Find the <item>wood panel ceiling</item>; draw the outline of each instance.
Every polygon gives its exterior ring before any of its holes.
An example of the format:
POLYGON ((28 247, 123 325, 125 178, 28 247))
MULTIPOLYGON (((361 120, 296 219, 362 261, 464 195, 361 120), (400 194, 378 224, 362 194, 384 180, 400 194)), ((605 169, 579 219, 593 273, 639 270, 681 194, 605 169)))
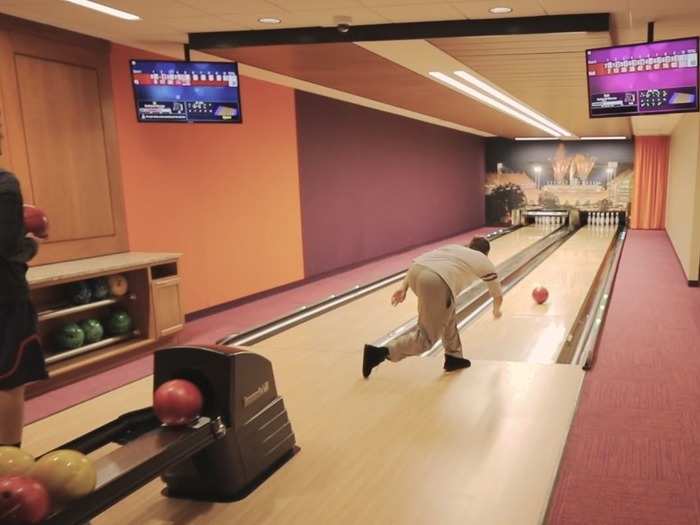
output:
POLYGON ((269 46, 244 48, 201 50, 207 53, 233 60, 382 102, 451 122, 482 130, 495 135, 508 136, 531 135, 533 131, 531 127, 447 88, 427 78, 351 43, 269 46))
POLYGON ((588 115, 588 101, 585 49, 612 45, 609 33, 588 33, 583 34, 555 34, 434 39, 431 43, 486 78, 518 99, 580 136, 609 135, 629 135, 631 130, 629 118, 590 119, 588 115))

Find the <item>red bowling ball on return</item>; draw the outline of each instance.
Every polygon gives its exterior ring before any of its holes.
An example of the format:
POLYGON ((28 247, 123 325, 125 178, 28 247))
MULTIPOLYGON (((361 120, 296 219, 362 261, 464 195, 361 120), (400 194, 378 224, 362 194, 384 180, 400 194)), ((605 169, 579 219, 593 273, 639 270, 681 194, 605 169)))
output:
POLYGON ((176 379, 164 383, 157 388, 154 394, 154 402, 153 406, 156 415, 162 423, 168 426, 184 426, 189 424, 200 415, 203 404, 203 397, 199 388, 193 383, 189 381, 181 379, 176 379))
POLYGON ((40 208, 32 205, 23 205, 23 218, 26 231, 39 238, 44 239, 48 237, 49 225, 48 217, 46 215, 40 208))
POLYGON ((41 483, 27 476, 8 476, 0 478, 0 522, 4 525, 31 525, 38 524, 45 520, 49 513, 51 506, 49 494, 41 483))
POLYGON ((533 298, 537 304, 542 304, 546 302, 548 298, 549 294, 548 290, 542 286, 538 286, 533 289, 532 294, 533 298))

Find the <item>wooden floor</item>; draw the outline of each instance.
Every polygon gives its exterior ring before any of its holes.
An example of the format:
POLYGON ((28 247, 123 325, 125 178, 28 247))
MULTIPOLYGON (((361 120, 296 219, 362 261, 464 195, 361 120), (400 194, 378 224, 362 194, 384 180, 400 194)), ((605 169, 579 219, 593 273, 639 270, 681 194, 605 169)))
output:
POLYGON ((465 328, 462 337, 464 354, 474 359, 525 361, 545 363, 555 363, 566 338, 574 323, 589 290, 592 285, 601 262, 615 236, 616 228, 593 228, 584 227, 576 233, 505 296, 502 318, 495 322, 490 312, 486 312, 465 328), (540 306, 532 299, 531 292, 538 285, 544 285, 549 291, 549 300, 540 306))
MULTIPOLYGON (((302 451, 244 501, 228 504, 209 504, 170 500, 160 496, 161 482, 155 481, 92 521, 96 524, 244 524, 248 525, 327 524, 536 524, 542 521, 584 374, 579 368, 530 362, 476 361, 470 370, 449 374, 443 374, 441 358, 408 359, 398 365, 384 364, 366 381, 360 375, 362 344, 380 336, 414 315, 415 304, 393 308, 387 304, 392 290, 387 288, 253 347, 273 362, 278 389, 285 400, 302 451)), ((27 429, 25 441, 30 452, 40 453, 128 411, 149 404, 151 395, 150 377, 33 424, 27 429)), ((493 257, 498 263, 545 233, 543 229, 526 228, 494 242, 493 257)), ((506 316, 497 323, 505 331, 517 330, 506 316)), ((582 246, 599 243, 595 237, 581 237, 582 246)), ((518 301, 506 307, 516 312, 518 301)), ((516 296, 517 287, 505 298, 516 296)))

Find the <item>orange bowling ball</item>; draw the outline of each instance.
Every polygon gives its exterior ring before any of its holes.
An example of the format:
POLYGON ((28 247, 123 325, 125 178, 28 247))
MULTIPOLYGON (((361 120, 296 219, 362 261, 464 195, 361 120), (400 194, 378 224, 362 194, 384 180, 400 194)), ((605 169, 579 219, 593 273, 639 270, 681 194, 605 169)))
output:
POLYGON ((50 512, 51 505, 50 496, 41 483, 32 478, 25 476, 7 476, 0 478, 0 522, 4 525, 32 525, 42 523, 50 512))
POLYGON ((548 290, 543 286, 538 286, 533 289, 532 294, 533 298, 537 304, 542 304, 547 301, 549 294, 548 290))
POLYGON ((23 218, 26 231, 36 236, 36 237, 44 239, 48 237, 49 223, 48 218, 44 212, 39 208, 35 206, 25 204, 23 207, 23 218))

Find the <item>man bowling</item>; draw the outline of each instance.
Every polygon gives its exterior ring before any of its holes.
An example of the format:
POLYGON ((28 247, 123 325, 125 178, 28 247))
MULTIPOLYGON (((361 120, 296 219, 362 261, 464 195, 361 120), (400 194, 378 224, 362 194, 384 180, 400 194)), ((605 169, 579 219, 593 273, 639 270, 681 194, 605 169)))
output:
POLYGON ((456 321, 456 297, 478 279, 485 282, 493 299, 493 314, 495 318, 501 317, 502 291, 494 265, 487 257, 490 250, 490 242, 482 237, 474 237, 468 247, 454 244, 445 246, 426 253, 416 258, 411 265, 399 289, 394 292, 391 302, 394 307, 404 301, 409 287, 418 298, 418 322, 412 330, 390 342, 387 348, 365 345, 363 360, 363 376, 367 379, 373 369, 385 360, 396 362, 410 356, 420 355, 431 348, 441 338, 445 352, 444 370, 448 372, 468 368, 472 363, 462 355, 462 348, 456 321))

